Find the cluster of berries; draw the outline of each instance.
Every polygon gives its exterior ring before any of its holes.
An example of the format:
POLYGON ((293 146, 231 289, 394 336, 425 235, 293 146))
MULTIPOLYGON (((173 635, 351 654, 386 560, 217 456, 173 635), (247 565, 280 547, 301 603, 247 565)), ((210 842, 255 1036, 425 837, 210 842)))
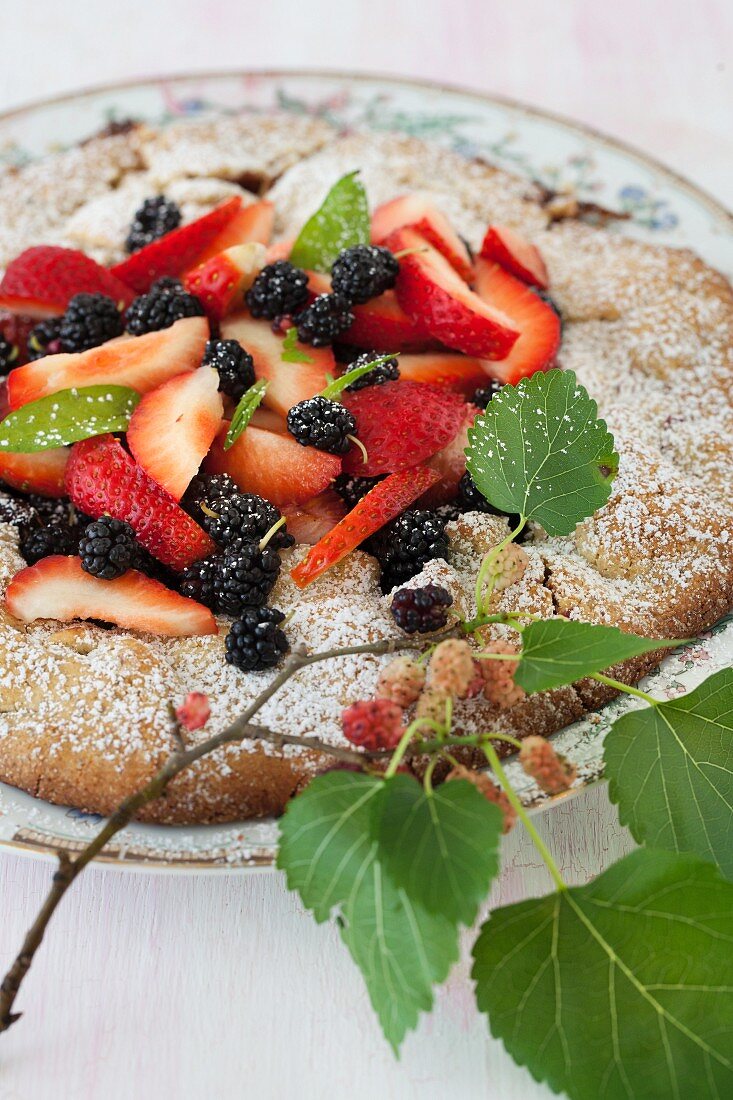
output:
POLYGON ((525 692, 513 679, 518 666, 518 647, 512 642, 502 639, 490 639, 485 646, 486 658, 478 661, 483 681, 483 693, 487 700, 499 709, 508 709, 521 703, 525 697, 525 692), (510 659, 497 659, 505 656, 510 659), (517 656, 516 661, 510 658, 517 656))

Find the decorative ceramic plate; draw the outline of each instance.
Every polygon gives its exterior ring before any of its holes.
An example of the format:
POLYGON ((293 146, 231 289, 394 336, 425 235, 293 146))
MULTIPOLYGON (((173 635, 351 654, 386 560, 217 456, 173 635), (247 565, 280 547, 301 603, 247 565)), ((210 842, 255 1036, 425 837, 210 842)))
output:
MULTIPOLYGON (((216 74, 119 85, 41 103, 0 116, 0 164, 19 164, 83 139, 112 121, 133 118, 160 125, 177 118, 277 110, 320 117, 341 129, 394 130, 437 142, 468 156, 479 156, 558 191, 572 187, 581 199, 629 213, 622 232, 676 246, 690 246, 712 265, 730 274, 733 218, 720 204, 680 177, 636 151, 581 126, 514 103, 451 88, 381 78, 276 72, 256 74, 216 74)), ((269 867, 273 864, 278 828, 272 819, 218 826, 170 827, 133 825, 117 836, 100 858, 122 869, 224 869, 269 867)), ((101 818, 40 801, 0 783, 0 843, 29 854, 46 855, 80 849, 98 829, 101 818)), ((648 682, 654 694, 667 698, 686 692, 707 675, 733 663, 733 617, 666 661, 648 682)), ((602 741, 612 719, 636 704, 626 696, 555 735, 557 748, 579 765, 576 790, 602 777, 602 741)), ((526 804, 539 811, 557 801, 544 796, 511 761, 507 770, 526 804)))

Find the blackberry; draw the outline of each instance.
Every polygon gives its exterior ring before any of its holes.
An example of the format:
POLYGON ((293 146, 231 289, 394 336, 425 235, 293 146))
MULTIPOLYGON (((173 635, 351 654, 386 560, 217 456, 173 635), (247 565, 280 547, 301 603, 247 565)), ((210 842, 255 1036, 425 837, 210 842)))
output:
POLYGON ((321 294, 304 310, 294 317, 299 341, 316 347, 329 346, 353 324, 355 318, 350 308, 350 301, 341 295, 335 294, 321 294))
POLYGON ((307 273, 286 260, 280 260, 264 266, 245 295, 245 301, 253 317, 274 320, 282 316, 295 314, 304 306, 309 297, 307 273))
POLYGON ((202 502, 208 505, 216 498, 233 496, 239 493, 238 487, 232 477, 226 473, 216 474, 203 473, 195 476, 189 485, 181 501, 181 506, 198 522, 200 518, 200 506, 202 502))
POLYGON ((219 375, 219 389, 237 402, 255 381, 253 357, 235 340, 208 340, 202 362, 215 368, 219 375))
POLYGON ((20 552, 27 563, 31 565, 50 555, 77 555, 81 533, 81 528, 53 522, 32 530, 20 539, 20 552))
POLYGON ((82 569, 91 575, 104 580, 112 580, 123 575, 130 568, 134 566, 137 556, 138 545, 133 528, 127 523, 104 515, 86 527, 78 548, 82 569))
POLYGON ((318 395, 298 403, 289 410, 287 417, 287 427, 298 443, 334 454, 345 454, 351 444, 347 436, 355 434, 356 422, 350 412, 339 403, 318 395))
POLYGON ((487 386, 477 389, 471 398, 471 402, 482 409, 486 409, 493 398, 503 388, 503 384, 497 379, 489 379, 487 386))
POLYGON ((332 267, 332 288, 335 293, 342 295, 354 304, 362 304, 394 287, 399 271, 399 263, 388 249, 380 246, 361 244, 345 249, 337 258, 332 267))
POLYGON ((246 608, 240 618, 233 623, 225 641, 225 661, 246 672, 258 671, 275 666, 290 647, 286 636, 279 626, 285 619, 284 614, 276 608, 246 608))
POLYGON ((62 318, 51 318, 41 322, 32 329, 27 339, 27 350, 28 358, 32 361, 61 351, 60 342, 60 333, 62 318))
POLYGON ((157 281, 148 293, 134 299, 126 313, 126 331, 136 336, 168 328, 183 317, 204 316, 205 311, 199 299, 185 291, 181 283, 177 280, 165 277, 157 281))
MULTIPOLYGON (((245 493, 234 493, 206 500, 195 518, 215 541, 225 546, 238 539, 258 543, 281 518, 281 512, 271 503, 256 495, 245 493)), ((291 547, 294 543, 294 539, 282 526, 272 537, 268 543, 273 549, 291 547)))
POLYGON ((382 530, 375 538, 369 540, 368 548, 379 560, 382 571, 382 588, 387 592, 419 573, 428 561, 436 559, 448 559, 449 541, 445 533, 445 523, 431 511, 416 509, 406 511, 382 530))
POLYGON ((374 477, 362 477, 339 474, 333 484, 333 488, 351 510, 385 475, 374 477))
POLYGON ((263 607, 279 575, 281 563, 278 553, 269 546, 260 551, 258 544, 241 541, 235 541, 220 558, 214 580, 214 592, 215 610, 223 614, 238 616, 248 607, 263 607))
MULTIPOLYGON (((399 370, 397 358, 391 358, 378 364, 374 369, 363 375, 346 387, 346 392, 354 392, 373 385, 381 385, 387 382, 399 379, 399 370)), ((350 371, 360 367, 366 366, 369 362, 383 358, 379 352, 365 352, 352 361, 345 370, 350 371)))
POLYGON ((9 341, 0 333, 0 376, 4 376, 17 364, 19 356, 19 350, 17 346, 9 341))
POLYGON ((177 204, 161 195, 145 200, 134 216, 125 244, 126 251, 130 253, 137 251, 175 229, 181 224, 181 212, 177 204))
POLYGON ((39 527, 41 522, 38 512, 26 499, 9 495, 0 495, 0 522, 9 524, 17 528, 21 535, 27 534, 35 527, 39 527))
POLYGON ((520 518, 518 514, 507 514, 496 508, 485 498, 475 484, 468 469, 462 476, 458 486, 459 500, 465 505, 464 510, 477 511, 495 515, 506 515, 512 530, 516 527, 520 518))
POLYGON ((68 525, 76 523, 82 518, 87 522, 91 522, 91 518, 83 517, 83 513, 77 513, 68 498, 50 498, 35 494, 29 494, 25 499, 36 511, 43 521, 48 522, 62 523, 68 525))
POLYGON ((441 586, 430 584, 423 587, 414 589, 404 588, 395 593, 391 603, 391 611, 397 625, 406 633, 429 633, 443 628, 447 622, 447 609, 453 604, 453 598, 449 592, 441 586))
POLYGON ((117 305, 113 299, 105 295, 97 293, 92 294, 80 293, 72 297, 61 320, 59 331, 60 346, 62 351, 68 353, 82 352, 122 335, 123 331, 122 317, 117 305))
POLYGON ((211 557, 194 562, 183 570, 178 579, 178 586, 181 594, 197 601, 212 609, 215 607, 215 587, 219 566, 219 557, 211 557))

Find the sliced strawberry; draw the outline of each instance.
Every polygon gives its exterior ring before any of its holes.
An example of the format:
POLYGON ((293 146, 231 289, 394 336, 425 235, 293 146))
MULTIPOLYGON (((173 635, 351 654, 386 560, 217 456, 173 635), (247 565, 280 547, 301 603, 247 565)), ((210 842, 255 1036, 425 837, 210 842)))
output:
POLYGON ((134 411, 128 427, 127 440, 131 452, 144 471, 176 500, 180 500, 207 453, 220 427, 224 403, 218 390, 219 378, 217 371, 208 365, 175 377, 146 395, 134 411))
POLYGON ((410 381, 395 381, 343 395, 343 402, 355 417, 357 428, 356 434, 367 451, 368 458, 365 463, 361 451, 354 447, 345 455, 344 468, 349 473, 372 476, 416 466, 445 446, 456 434, 462 423, 465 411, 465 402, 461 396, 436 387, 410 381))
POLYGON ((428 331, 445 345, 466 354, 486 358, 499 358, 507 355, 518 336, 507 316, 489 306, 470 290, 443 256, 411 228, 395 230, 388 242, 392 251, 413 250, 400 259, 400 271, 395 289, 400 305, 414 318, 418 318, 428 331))
POLYGON ((31 329, 40 320, 61 316, 64 312, 64 307, 35 298, 27 298, 0 294, 0 311, 5 315, 21 315, 31 320, 31 329))
POLYGON ((210 331, 205 317, 182 318, 169 328, 136 337, 123 337, 82 353, 50 355, 17 368, 8 375, 8 392, 11 409, 16 409, 30 401, 67 388, 107 383, 128 386, 142 393, 148 392, 181 372, 199 366, 210 331))
POLYGON ((309 358, 310 362, 289 362, 283 359, 283 337, 273 332, 268 322, 255 320, 248 314, 242 313, 226 318, 221 327, 222 338, 237 340, 253 358, 256 376, 267 380, 269 384, 264 399, 264 404, 284 416, 297 403, 320 392, 328 383, 327 375, 336 375, 335 362, 331 348, 316 348, 296 343, 297 352, 309 358))
POLYGON ((376 531, 401 513, 439 479, 440 475, 426 466, 400 471, 381 481, 328 533, 312 548, 305 559, 292 570, 291 575, 298 587, 304 588, 324 572, 341 560, 376 531))
POLYGON ((467 246, 452 228, 446 216, 434 206, 429 197, 419 192, 412 192, 383 204, 376 209, 372 218, 372 239, 375 244, 383 244, 393 231, 407 226, 414 229, 447 259, 451 265, 465 281, 470 281, 473 273, 472 261, 467 246))
POLYGON ((242 202, 238 196, 234 196, 193 222, 178 228, 147 245, 110 269, 112 274, 139 293, 145 293, 156 280, 164 276, 178 277, 194 264, 240 210, 242 202))
POLYGON ((327 490, 311 500, 303 502, 300 506, 290 505, 283 510, 287 518, 287 530, 295 539, 297 543, 314 545, 336 525, 346 515, 347 509, 342 499, 332 490, 327 490))
POLYGON ((141 544, 160 561, 174 569, 180 570, 215 551, 215 544, 187 513, 182 510, 169 494, 152 480, 112 435, 104 435, 77 443, 72 447, 66 472, 66 491, 76 507, 95 518, 106 513, 117 519, 127 521, 133 527, 141 544))
POLYGON ((439 473, 442 478, 420 499, 420 507, 432 508, 448 502, 455 498, 460 480, 466 469, 466 450, 468 446, 468 429, 481 410, 477 406, 467 404, 464 423, 451 441, 442 449, 426 461, 425 465, 439 473))
POLYGON ((500 359, 484 363, 486 372, 506 383, 515 383, 523 377, 552 367, 560 346, 561 326, 558 316, 536 293, 497 264, 479 258, 476 267, 476 292, 483 300, 509 317, 514 327, 520 331, 520 335, 507 357, 500 359))
POLYGON ((271 244, 268 248, 266 258, 266 263, 270 264, 280 260, 284 260, 289 259, 296 238, 285 238, 271 244))
POLYGON ((212 613, 203 605, 172 591, 161 583, 133 569, 114 580, 104 580, 91 576, 82 569, 79 557, 52 555, 17 573, 7 588, 5 602, 10 614, 26 623, 39 619, 52 619, 66 622, 78 619, 100 619, 127 628, 168 636, 186 636, 215 634, 219 631, 212 613))
MULTIPOLYGON (((355 347, 383 352, 418 351, 436 346, 436 342, 418 320, 413 320, 400 305, 393 290, 388 291, 362 305, 352 305, 351 310, 355 318, 354 322, 343 336, 344 343, 355 347)), ((331 292, 331 281, 329 276, 320 272, 308 271, 308 286, 313 296, 331 292)))
POLYGON ((252 242, 235 246, 218 254, 187 272, 183 280, 186 290, 200 299, 209 317, 216 321, 221 320, 236 305, 241 304, 242 297, 264 265, 265 249, 262 244, 252 242))
POLYGON ((499 263, 504 269, 527 284, 546 289, 549 284, 549 276, 542 256, 538 248, 516 231, 502 225, 491 225, 488 229, 481 247, 480 256, 485 259, 499 263))
POLYGON ((275 209, 270 201, 260 201, 240 208, 206 248, 194 259, 197 266, 204 263, 220 253, 236 246, 254 242, 265 245, 269 243, 274 225, 275 209))
MULTIPOLYGON (((33 453, 20 453, 0 452, 0 480, 12 488, 49 497, 58 498, 66 496, 65 481, 65 473, 69 455, 69 447, 61 447, 33 453)), ((0 423, 0 440, 2 437, 2 427, 0 423)))
POLYGON ((483 365, 483 360, 450 352, 429 352, 424 354, 410 355, 401 355, 399 361, 399 370, 401 379, 437 385, 469 397, 486 382, 486 372, 483 365))
POLYGON ((79 293, 102 293, 128 306, 134 295, 121 276, 117 276, 80 251, 59 246, 41 245, 25 250, 9 264, 0 283, 0 296, 7 301, 15 299, 16 305, 5 304, 1 307, 39 317, 44 315, 38 311, 42 308, 50 310, 44 316, 54 316, 54 311, 63 312, 73 296, 79 293))
POLYGON ((289 433, 284 434, 255 427, 251 423, 230 449, 224 451, 223 444, 228 425, 224 425, 213 445, 203 467, 209 472, 230 474, 242 490, 264 497, 277 506, 299 505, 326 490, 341 471, 341 459, 337 456, 298 444, 289 433))

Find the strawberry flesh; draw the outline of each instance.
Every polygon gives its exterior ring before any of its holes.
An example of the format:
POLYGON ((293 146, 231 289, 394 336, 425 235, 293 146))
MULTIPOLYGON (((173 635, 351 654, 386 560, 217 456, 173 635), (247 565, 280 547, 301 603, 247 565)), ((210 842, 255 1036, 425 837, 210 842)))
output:
POLYGON ((383 244, 394 230, 407 226, 415 230, 430 244, 442 254, 465 282, 471 280, 473 271, 472 261, 467 247, 453 229, 445 215, 431 203, 430 198, 416 191, 383 204, 376 209, 372 218, 372 239, 375 244, 383 244))
MULTIPOLYGON (((55 498, 60 498, 66 495, 65 482, 65 473, 69 455, 69 447, 59 447, 33 453, 0 452, 0 480, 11 487, 24 492, 55 498)), ((0 424, 0 438, 2 438, 2 429, 0 424)))
POLYGON ((63 312, 73 296, 79 293, 102 293, 128 306, 134 295, 123 278, 106 269, 80 251, 59 246, 39 245, 25 250, 9 264, 0 283, 0 296, 8 301, 15 300, 15 306, 7 304, 3 307, 35 316, 41 317, 40 308, 47 308, 46 316, 63 312))
POLYGON ((275 216, 274 205, 268 201, 261 201, 240 208, 211 242, 195 259, 196 266, 202 264, 219 254, 233 247, 251 242, 255 242, 267 245, 271 239, 275 216))
POLYGON ((366 494, 348 514, 310 550, 306 557, 290 573, 298 588, 304 588, 341 560, 376 531, 400 514, 441 477, 439 473, 426 467, 420 467, 400 471, 380 482, 366 494))
POLYGON ((6 609, 16 618, 27 623, 41 618, 68 622, 77 619, 100 619, 123 627, 169 636, 215 635, 218 630, 214 617, 206 607, 169 589, 161 583, 133 569, 115 580, 102 580, 85 573, 78 557, 51 555, 20 571, 8 585, 5 598, 6 609))
POLYGON ((314 545, 344 518, 347 512, 347 506, 334 490, 328 490, 314 498, 304 502, 299 506, 291 505, 285 508, 284 513, 287 519, 287 530, 299 544, 314 545))
POLYGON ((539 370, 549 370, 554 364, 561 340, 561 325, 557 314, 530 288, 503 269, 499 264, 480 259, 476 263, 476 292, 483 300, 505 313, 520 332, 520 336, 505 359, 488 361, 484 365, 487 373, 505 383, 515 383, 539 370))
POLYGON ((160 561, 174 569, 180 570, 215 551, 215 543, 176 502, 167 492, 153 481, 112 435, 102 435, 73 445, 66 472, 66 490, 76 507, 95 518, 105 514, 127 522, 132 526, 141 544, 160 561))
POLYGON ((235 246, 216 255, 188 271, 182 280, 187 291, 199 298, 209 318, 219 321, 229 312, 235 302, 239 302, 264 264, 265 249, 263 245, 252 242, 235 246))
POLYGON ((472 396, 477 388, 486 384, 486 373, 483 360, 451 352, 429 352, 422 354, 402 354, 399 360, 400 379, 437 385, 468 397, 472 396))
POLYGON ((434 386, 410 381, 392 381, 377 387, 368 387, 356 392, 343 394, 343 402, 355 418, 357 427, 356 435, 366 449, 368 458, 365 462, 361 451, 354 446, 344 458, 344 470, 349 473, 370 477, 418 465, 445 446, 457 433, 462 423, 466 407, 462 396, 434 386))
POLYGON ((484 259, 497 262, 507 271, 527 284, 546 289, 549 284, 548 272, 539 249, 519 233, 505 226, 492 225, 488 228, 479 255, 484 259))

